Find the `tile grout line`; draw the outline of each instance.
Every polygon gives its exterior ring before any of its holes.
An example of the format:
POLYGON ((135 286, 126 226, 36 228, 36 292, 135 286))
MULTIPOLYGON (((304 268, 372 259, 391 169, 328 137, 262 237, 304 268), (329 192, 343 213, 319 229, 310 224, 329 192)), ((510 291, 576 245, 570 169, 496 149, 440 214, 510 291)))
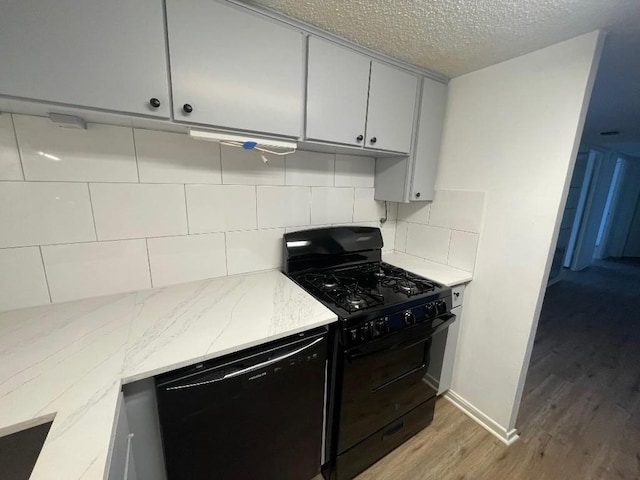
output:
POLYGON ((152 275, 151 272, 150 257, 149 253, 148 238, 144 238, 145 241, 147 258, 150 283, 151 288, 154 288, 152 275))
MULTIPOLYGON (((87 187, 88 193, 91 211, 93 224, 94 228, 95 241, 97 242, 101 240, 98 239, 97 231, 97 228, 94 209, 92 199, 91 193, 90 186, 89 182, 86 183, 87 187)), ((84 242, 80 242, 78 243, 82 243, 84 242)))
POLYGON ((449 265, 449 259, 451 247, 452 235, 452 231, 451 229, 447 229, 449 230, 449 237, 447 253, 446 261, 446 265, 449 265))
POLYGON ((228 260, 227 238, 227 232, 223 232, 225 247, 224 246, 225 256, 225 273, 227 276, 229 275, 228 260))
POLYGON ((354 223, 355 213, 356 192, 356 187, 350 187, 353 189, 352 196, 353 200, 352 209, 351 223, 354 223))
POLYGON ((188 203, 186 189, 186 184, 183 184, 184 195, 185 209, 186 220, 187 232, 186 234, 189 235, 191 234, 190 229, 189 219, 188 208, 188 203))
MULTIPOLYGON (((137 180, 137 184, 141 183, 140 180, 139 164, 138 162, 137 149, 135 135, 134 128, 131 128, 133 146, 135 162, 136 162, 137 180)), ((132 182, 130 183, 134 183, 136 182, 132 182)))
POLYGON ((13 114, 9 114, 13 131, 15 143, 16 143, 16 148, 20 165, 22 176, 22 181, 26 182, 26 176, 24 170, 24 166, 22 152, 20 147, 20 143, 18 139, 17 131, 15 127, 15 123, 14 121, 13 114))
POLYGON ((101 243, 122 242, 137 240, 166 238, 179 237, 184 237, 214 234, 225 233, 248 232, 253 232, 267 230, 272 230, 286 227, 267 227, 259 229, 257 228, 220 231, 213 231, 197 232, 190 234, 180 234, 158 235, 147 237, 132 237, 108 239, 64 242, 59 243, 37 244, 37 243, 21 245, 13 245, 0 247, 0 250, 8 250, 22 248, 37 247, 41 246, 45 247, 63 245, 76 245, 101 243))
POLYGON ((48 277, 46 268, 43 255, 42 246, 38 246, 42 263, 45 280, 47 287, 48 294, 50 303, 53 303, 52 298, 48 277))

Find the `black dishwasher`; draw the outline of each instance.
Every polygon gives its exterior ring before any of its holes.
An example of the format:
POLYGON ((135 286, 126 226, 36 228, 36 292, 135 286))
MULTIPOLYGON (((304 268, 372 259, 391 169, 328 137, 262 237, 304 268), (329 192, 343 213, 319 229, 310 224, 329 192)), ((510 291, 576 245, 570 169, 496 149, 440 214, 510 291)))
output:
POLYGON ((242 480, 246 479, 309 480, 320 472, 325 404, 325 381, 328 343, 326 328, 320 328, 224 357, 201 363, 156 377, 157 399, 168 480, 242 480))

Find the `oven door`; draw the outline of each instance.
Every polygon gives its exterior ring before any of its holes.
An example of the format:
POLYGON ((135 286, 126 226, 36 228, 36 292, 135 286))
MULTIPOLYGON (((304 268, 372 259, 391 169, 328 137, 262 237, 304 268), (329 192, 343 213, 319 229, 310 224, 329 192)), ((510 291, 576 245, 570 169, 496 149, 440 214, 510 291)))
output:
POLYGON ((431 322, 418 324, 381 339, 343 351, 343 385, 341 397, 338 446, 338 453, 343 452, 373 433, 392 422, 437 394, 423 379, 430 363, 432 336, 445 328, 456 318, 452 315, 445 315, 431 322))

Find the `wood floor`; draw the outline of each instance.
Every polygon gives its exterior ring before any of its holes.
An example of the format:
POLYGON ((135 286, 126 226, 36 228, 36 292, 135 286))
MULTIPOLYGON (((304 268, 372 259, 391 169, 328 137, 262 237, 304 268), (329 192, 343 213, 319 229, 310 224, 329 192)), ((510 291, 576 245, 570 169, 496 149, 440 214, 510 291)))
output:
POLYGON ((548 288, 537 334, 517 425, 521 438, 508 449, 443 398, 438 401, 432 425, 361 474, 357 480, 462 480, 583 480, 640 479, 640 262, 601 262, 582 272, 567 272, 566 279, 548 288))

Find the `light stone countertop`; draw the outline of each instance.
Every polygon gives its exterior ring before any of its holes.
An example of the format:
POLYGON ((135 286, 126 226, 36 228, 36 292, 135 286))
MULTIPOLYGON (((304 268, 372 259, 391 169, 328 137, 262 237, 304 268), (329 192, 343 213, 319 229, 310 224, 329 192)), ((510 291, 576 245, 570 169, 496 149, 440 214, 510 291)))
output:
POLYGON ((52 426, 31 476, 31 480, 78 479, 102 480, 105 474, 119 392, 122 384, 263 343, 336 321, 337 316, 277 270, 221 278, 137 292, 0 313, 0 436, 53 419, 52 426))
POLYGON ((428 260, 424 260, 418 257, 398 252, 389 252, 382 255, 382 260, 389 264, 397 266, 446 286, 450 287, 469 282, 472 280, 472 273, 428 260))

